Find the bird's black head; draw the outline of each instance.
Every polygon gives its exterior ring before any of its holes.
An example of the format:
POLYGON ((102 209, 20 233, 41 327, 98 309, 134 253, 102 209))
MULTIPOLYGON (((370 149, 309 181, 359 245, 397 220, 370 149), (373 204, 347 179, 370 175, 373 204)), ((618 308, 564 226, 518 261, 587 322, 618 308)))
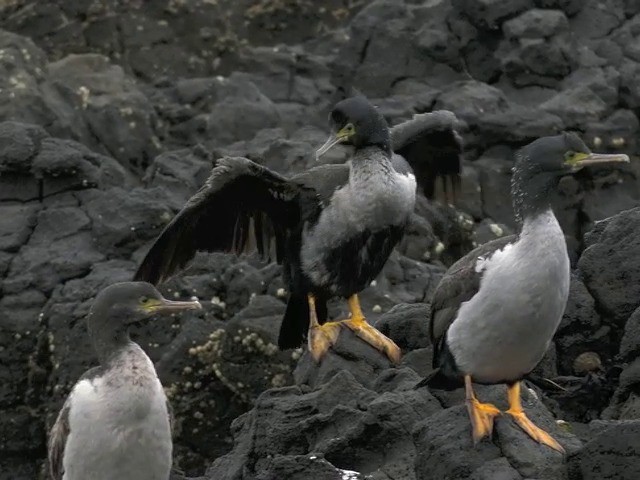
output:
POLYGON ((389 127, 385 119, 378 111, 364 96, 359 95, 337 102, 329 116, 329 122, 332 133, 328 140, 316 153, 317 159, 337 143, 352 145, 356 148, 361 148, 369 146, 376 146, 387 152, 391 152, 389 127))
POLYGON ((628 156, 623 154, 593 154, 577 134, 565 132, 559 135, 539 138, 521 149, 516 155, 512 180, 512 192, 516 214, 522 218, 533 211, 537 211, 548 206, 550 189, 555 187, 561 176, 574 173, 586 166, 600 164, 629 161, 628 156))
POLYGON ((168 314, 188 309, 201 309, 201 304, 196 301, 172 301, 165 299, 152 284, 145 282, 123 282, 110 285, 101 291, 95 298, 88 317, 88 330, 98 354, 102 361, 111 351, 129 340, 127 326, 158 314, 168 314))

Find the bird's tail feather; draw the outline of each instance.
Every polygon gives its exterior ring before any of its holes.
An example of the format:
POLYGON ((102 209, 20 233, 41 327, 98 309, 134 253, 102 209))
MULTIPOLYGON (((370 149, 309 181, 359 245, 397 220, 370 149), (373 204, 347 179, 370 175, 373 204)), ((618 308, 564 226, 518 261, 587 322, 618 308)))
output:
MULTIPOLYGON (((280 329, 278 343, 280 349, 299 348, 306 339, 309 326, 310 315, 307 294, 291 294, 288 300, 286 309, 280 329)), ((316 297, 316 313, 320 324, 326 323, 328 312, 326 298, 320 297, 316 297)))
POLYGON ((460 379, 455 379, 445 375, 441 368, 436 368, 431 372, 422 380, 414 386, 414 389, 425 387, 442 390, 453 390, 463 385, 460 379))
POLYGON ((292 294, 289 298, 280 329, 278 343, 280 349, 298 348, 302 343, 308 330, 309 316, 309 308, 307 299, 305 295, 292 294))

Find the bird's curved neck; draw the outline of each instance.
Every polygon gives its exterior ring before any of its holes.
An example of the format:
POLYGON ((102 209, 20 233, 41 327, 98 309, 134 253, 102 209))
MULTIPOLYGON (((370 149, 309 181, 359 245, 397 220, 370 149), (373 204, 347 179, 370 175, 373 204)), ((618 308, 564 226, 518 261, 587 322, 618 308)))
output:
POLYGON ((521 224, 525 223, 528 219, 532 219, 551 210, 550 196, 554 188, 558 181, 558 177, 552 173, 541 172, 528 165, 521 161, 517 161, 513 171, 511 182, 511 192, 514 211, 517 221, 521 224))
POLYGON ((392 152, 391 145, 391 141, 389 129, 386 125, 381 124, 369 127, 366 140, 359 144, 357 142, 356 151, 364 149, 369 149, 376 148, 390 157, 392 152))
POLYGON ((122 347, 127 345, 131 341, 127 327, 118 319, 103 315, 97 315, 90 313, 87 320, 88 330, 95 352, 101 365, 105 366, 110 357, 122 347))

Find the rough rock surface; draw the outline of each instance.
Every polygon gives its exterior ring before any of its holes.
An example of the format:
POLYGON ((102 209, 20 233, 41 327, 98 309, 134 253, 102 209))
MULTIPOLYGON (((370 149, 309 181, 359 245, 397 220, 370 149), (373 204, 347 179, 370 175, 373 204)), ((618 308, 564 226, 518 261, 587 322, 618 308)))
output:
MULTIPOLYGON (((316 365, 301 350, 278 352, 275 345, 286 292, 277 267, 250 256, 237 259, 223 254, 199 255, 191 268, 161 287, 166 295, 181 297, 199 296, 205 310, 136 327, 134 336, 153 358, 176 412, 176 464, 188 478, 377 480, 470 479, 636 479, 639 475, 638 420, 640 416, 640 265, 640 179, 639 147, 640 1, 600 0, 377 0, 372 2, 244 0, 190 0, 74 2, 11 0, 0 3, 0 480, 41 479, 47 431, 72 383, 94 362, 83 319, 97 290, 113 282, 129 279, 153 238, 202 183, 219 155, 244 155, 284 174, 302 171, 314 163, 313 149, 326 140, 326 116, 330 105, 354 87, 374 100, 391 125, 435 108, 449 108, 466 122, 463 185, 455 208, 420 198, 408 233, 377 280, 360 296, 366 315, 403 348, 403 362, 396 368, 346 331, 321 365, 316 365), (631 165, 586 170, 563 180, 551 200, 565 232, 573 266, 570 302, 551 349, 529 380, 524 403, 534 419, 552 430, 570 452, 566 460, 528 440, 507 418, 499 418, 493 438, 472 448, 462 394, 412 388, 430 369, 431 350, 426 323, 430 295, 447 266, 476 245, 517 230, 508 196, 513 151, 534 138, 566 129, 578 129, 594 150, 631 154, 631 165)), ((478 388, 480 396, 504 406, 503 386, 478 388)), ((345 303, 337 300, 329 305, 332 318, 346 314, 345 303)), ((345 152, 335 151, 328 161, 344 161, 345 152)))

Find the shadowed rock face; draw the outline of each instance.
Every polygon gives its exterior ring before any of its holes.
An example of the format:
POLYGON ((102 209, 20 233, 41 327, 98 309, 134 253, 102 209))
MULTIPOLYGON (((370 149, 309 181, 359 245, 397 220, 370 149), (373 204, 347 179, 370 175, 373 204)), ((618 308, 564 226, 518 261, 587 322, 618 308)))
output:
MULTIPOLYGON (((638 459, 640 309, 638 144, 640 2, 629 1, 503 0, 328 2, 253 0, 127 2, 60 2, 17 0, 0 4, 0 479, 37 479, 44 461, 46 433, 72 383, 95 361, 83 322, 95 292, 114 282, 129 279, 153 239, 204 181, 218 156, 243 155, 284 174, 302 171, 315 163, 313 152, 326 138, 326 112, 353 87, 370 97, 392 125, 423 111, 448 108, 466 122, 464 180, 457 209, 419 198, 409 231, 375 283, 360 295, 365 315, 404 349, 402 365, 395 367, 346 331, 321 365, 314 364, 301 350, 280 352, 275 347, 286 294, 277 265, 220 254, 200 254, 191 268, 162 286, 163 295, 180 297, 199 296, 205 309, 137 326, 132 334, 153 359, 176 412, 176 464, 190 477, 218 479, 373 479, 377 480, 478 479, 637 479, 638 459), (594 150, 631 154, 631 165, 587 170, 562 180, 551 201, 567 237, 573 268, 570 301, 552 347, 524 390, 525 408, 569 450, 567 461, 533 443, 505 417, 497 420, 494 437, 473 448, 462 393, 411 389, 431 368, 427 321, 429 297, 449 264, 478 244, 516 230, 508 194, 513 151, 531 139, 567 128, 578 129, 594 150), (555 425, 552 414, 568 422, 555 425)), ((479 396, 504 408, 504 386, 478 388, 479 396)), ((331 318, 345 316, 344 301, 330 303, 331 318)), ((328 160, 343 161, 347 152, 336 150, 328 160)))

